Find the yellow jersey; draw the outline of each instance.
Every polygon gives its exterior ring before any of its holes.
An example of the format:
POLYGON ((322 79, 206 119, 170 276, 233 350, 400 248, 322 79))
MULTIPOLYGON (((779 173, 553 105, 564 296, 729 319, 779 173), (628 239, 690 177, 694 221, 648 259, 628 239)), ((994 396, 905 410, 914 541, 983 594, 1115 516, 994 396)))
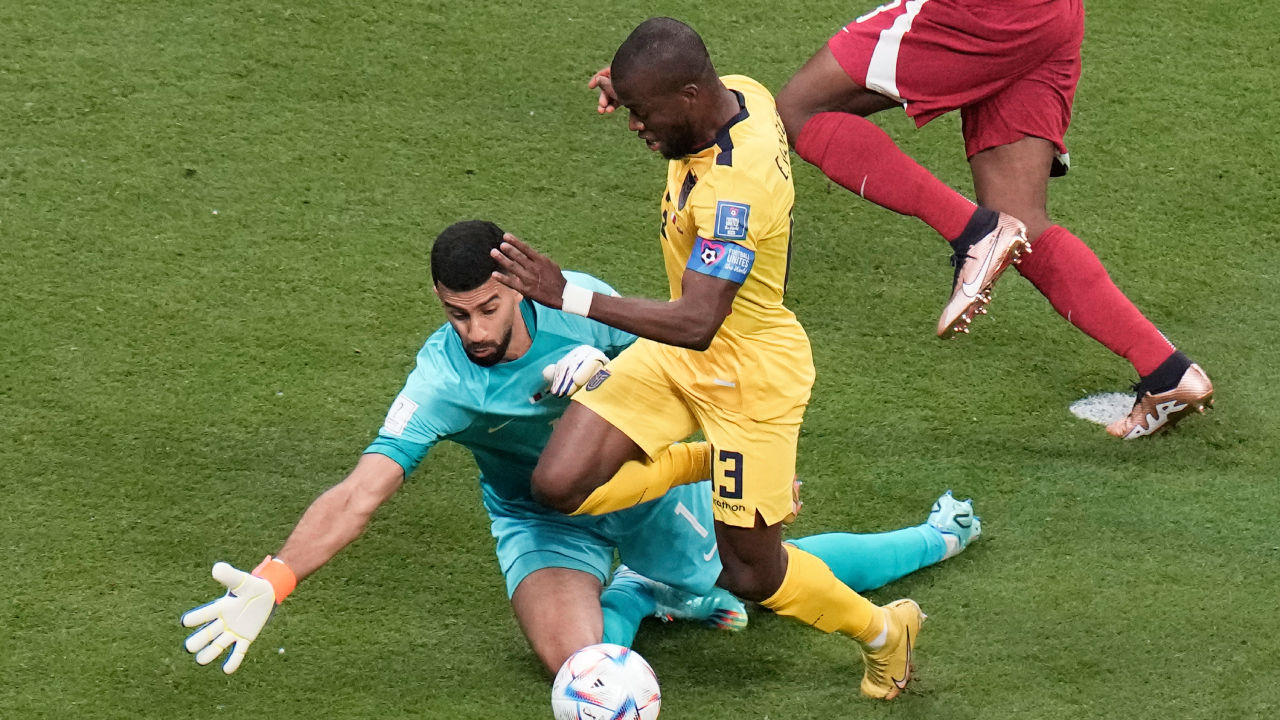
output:
POLYGON ((673 301, 681 296, 681 278, 686 271, 695 271, 741 283, 730 313, 705 352, 669 347, 664 351, 666 371, 689 392, 726 409, 743 413, 757 422, 776 419, 808 401, 815 375, 808 338, 794 314, 782 304, 789 270, 794 192, 788 143, 771 94, 755 80, 733 74, 720 79, 738 97, 740 112, 720 130, 713 141, 686 157, 670 161, 662 208, 661 243, 673 301))

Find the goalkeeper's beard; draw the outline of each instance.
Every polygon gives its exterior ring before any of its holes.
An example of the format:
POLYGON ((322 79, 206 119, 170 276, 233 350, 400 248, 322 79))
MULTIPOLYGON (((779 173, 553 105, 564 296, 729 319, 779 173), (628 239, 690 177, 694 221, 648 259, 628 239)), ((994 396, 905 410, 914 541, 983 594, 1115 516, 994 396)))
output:
POLYGON ((464 351, 471 362, 481 367, 491 367, 502 362, 506 355, 512 338, 512 328, 508 326, 502 340, 498 343, 479 343, 471 345, 464 344, 464 351), (473 350, 480 350, 493 348, 494 352, 487 356, 481 357, 473 354, 473 350))

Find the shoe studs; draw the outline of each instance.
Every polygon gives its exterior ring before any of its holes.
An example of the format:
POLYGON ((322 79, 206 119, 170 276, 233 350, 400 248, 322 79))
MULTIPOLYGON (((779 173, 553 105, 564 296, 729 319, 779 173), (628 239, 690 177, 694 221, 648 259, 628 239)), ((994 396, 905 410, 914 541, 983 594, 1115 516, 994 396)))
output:
POLYGON ((1023 255, 1032 253, 1032 249, 1029 243, 1025 240, 1025 236, 1021 236, 1020 241, 1015 243, 1011 251, 1012 258, 1011 263, 1014 265, 1020 265, 1023 255))

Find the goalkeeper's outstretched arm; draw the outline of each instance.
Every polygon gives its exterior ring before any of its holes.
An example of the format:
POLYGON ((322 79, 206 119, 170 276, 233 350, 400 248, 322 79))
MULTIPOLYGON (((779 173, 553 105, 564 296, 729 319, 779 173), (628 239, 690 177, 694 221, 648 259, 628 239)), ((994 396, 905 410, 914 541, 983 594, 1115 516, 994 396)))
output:
POLYGON ((381 454, 371 453, 362 456, 356 467, 348 477, 319 496, 308 508, 275 558, 286 564, 298 580, 305 578, 330 560, 343 548, 362 534, 374 512, 402 486, 404 479, 404 470, 397 462, 381 454))
POLYGON ((396 461, 379 454, 365 454, 348 477, 315 500, 304 514, 276 558, 270 556, 249 574, 221 561, 213 566, 213 577, 228 589, 224 596, 188 612, 181 618, 184 626, 199 629, 186 639, 185 646, 201 666, 210 663, 229 647, 234 646, 222 668, 229 675, 239 667, 248 649, 270 617, 274 607, 290 593, 298 581, 318 569, 363 532, 375 510, 404 483, 404 470, 396 461))

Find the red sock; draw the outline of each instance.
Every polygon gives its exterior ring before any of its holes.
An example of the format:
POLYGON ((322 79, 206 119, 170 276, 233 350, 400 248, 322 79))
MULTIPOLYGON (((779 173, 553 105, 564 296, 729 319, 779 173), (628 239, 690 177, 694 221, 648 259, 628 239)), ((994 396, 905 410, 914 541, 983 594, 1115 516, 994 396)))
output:
POLYGON ((1056 311, 1082 331, 1132 363, 1140 377, 1150 374, 1175 352, 1175 348, 1114 284, 1101 262, 1086 244, 1063 227, 1054 225, 1032 242, 1032 253, 1023 256, 1018 269, 1049 300, 1056 311))
POLYGON ((813 116, 805 125, 796 141, 796 152, 800 157, 819 168, 833 181, 868 200, 901 214, 920 218, 949 241, 959 237, 976 209, 975 204, 942 182, 904 153, 884 131, 865 118, 847 113, 827 112, 813 116))

